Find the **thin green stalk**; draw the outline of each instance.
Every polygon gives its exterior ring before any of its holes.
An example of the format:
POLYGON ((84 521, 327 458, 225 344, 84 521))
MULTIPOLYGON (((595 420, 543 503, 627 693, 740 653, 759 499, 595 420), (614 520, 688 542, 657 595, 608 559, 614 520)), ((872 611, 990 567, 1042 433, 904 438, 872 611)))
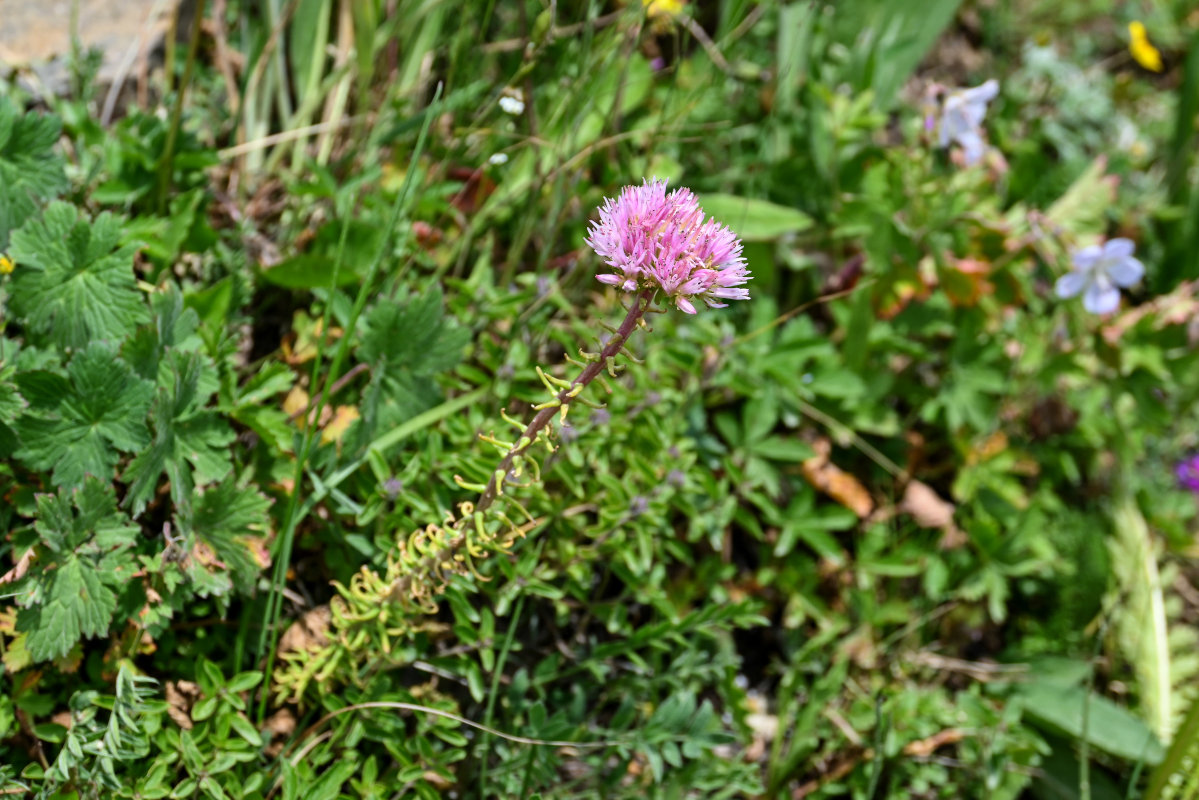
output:
POLYGON ((157 202, 157 210, 160 215, 165 213, 172 181, 174 153, 180 129, 184 102, 194 69, 199 43, 206 0, 197 0, 184 72, 176 96, 162 158, 159 165, 159 182, 157 202))
MULTIPOLYGON (((314 425, 308 425, 297 457, 293 484, 284 516, 264 622, 257 649, 258 658, 267 653, 265 674, 272 674, 276 656, 279 633, 277 624, 282 605, 282 590, 300 517, 297 513, 307 459, 317 438, 314 425)), ((372 291, 382 265, 389 252, 417 170, 416 166, 423 151, 433 114, 427 114, 411 158, 411 165, 400 191, 397 195, 380 246, 361 285, 346 326, 346 331, 353 331, 372 291)), ((340 340, 314 411, 314 418, 318 420, 331 393, 331 386, 348 354, 351 336, 347 335, 340 340)), ((348 229, 349 213, 344 220, 330 288, 330 298, 325 309, 323 330, 330 330, 332 299, 335 294, 348 229)), ((264 719, 269 692, 262 692, 258 710, 259 719, 264 719)), ((313 365, 314 386, 320 365, 320 347, 313 365)), ((436 106, 440 99, 442 87, 439 83, 430 107, 436 106)))
MULTIPOLYGON (((512 612, 506 637, 494 667, 489 695, 487 702, 483 725, 489 728, 493 726, 493 717, 495 705, 500 689, 500 679, 514 640, 518 622, 522 612, 525 595, 521 594, 518 598, 512 612)), ((487 749, 490 736, 485 732, 480 738, 477 748, 480 759, 479 782, 479 800, 486 800, 487 775, 488 769, 487 749)))
POLYGON ((1194 154, 1195 121, 1199 111, 1199 30, 1192 35, 1183 69, 1183 79, 1179 87, 1174 130, 1167 150, 1166 167, 1168 197, 1170 204, 1186 210, 1182 218, 1173 223, 1169 257, 1163 259, 1156 281, 1158 291, 1170 290, 1179 280, 1195 278, 1199 273, 1199 253, 1195 250, 1199 242, 1199 187, 1189 180, 1194 154))

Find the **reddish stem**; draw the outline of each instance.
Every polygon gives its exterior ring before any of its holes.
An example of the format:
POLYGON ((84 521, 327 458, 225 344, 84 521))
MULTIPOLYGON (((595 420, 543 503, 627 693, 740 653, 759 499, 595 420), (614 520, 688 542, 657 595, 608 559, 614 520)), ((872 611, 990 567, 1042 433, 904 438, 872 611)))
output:
MULTIPOLYGON (((636 295, 625 319, 612 337, 603 347, 597 359, 589 363, 575 379, 555 396, 556 402, 540 410, 526 428, 517 443, 503 458, 473 509, 477 512, 485 511, 499 495, 496 474, 507 476, 516 458, 528 448, 556 413, 579 395, 575 387, 585 387, 594 380, 607 365, 609 358, 614 358, 621 350, 651 304, 656 292, 652 289, 646 289, 636 295)), ((388 594, 393 599, 407 600, 419 573, 438 569, 440 565, 451 563, 454 559, 456 551, 467 542, 466 530, 460 530, 440 549, 421 558, 419 567, 396 580, 388 594)))
POLYGON ((604 346, 597 359, 588 364, 578 376, 555 396, 556 403, 541 409, 525 429, 517 443, 505 456, 496 469, 475 506, 475 511, 483 511, 491 505, 499 494, 497 475, 506 476, 512 468, 515 459, 529 448, 540 432, 559 411, 561 407, 569 404, 578 394, 577 386, 587 387, 606 367, 609 360, 619 353, 648 308, 655 294, 654 289, 645 289, 636 295, 624 321, 604 346))

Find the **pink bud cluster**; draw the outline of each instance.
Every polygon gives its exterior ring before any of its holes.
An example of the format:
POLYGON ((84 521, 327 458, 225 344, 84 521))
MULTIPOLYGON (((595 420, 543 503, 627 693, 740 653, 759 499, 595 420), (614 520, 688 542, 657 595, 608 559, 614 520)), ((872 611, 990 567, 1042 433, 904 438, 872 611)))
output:
POLYGON ((689 314, 697 313, 691 298, 699 298, 711 308, 726 307, 722 300, 749 299, 749 292, 743 286, 751 277, 742 254, 742 244, 731 230, 712 219, 706 220, 693 192, 683 188, 666 193, 666 182, 653 179, 640 186, 625 187, 616 199, 605 199, 598 222, 592 222, 586 242, 616 272, 597 275, 600 281, 633 293, 648 288, 660 288, 683 311, 689 314))

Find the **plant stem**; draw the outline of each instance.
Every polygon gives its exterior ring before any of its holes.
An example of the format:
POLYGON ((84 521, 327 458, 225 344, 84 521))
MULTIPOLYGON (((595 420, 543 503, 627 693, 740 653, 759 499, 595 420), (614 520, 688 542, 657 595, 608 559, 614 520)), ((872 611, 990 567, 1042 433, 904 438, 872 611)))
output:
POLYGON ((593 381, 607 365, 609 359, 619 354, 625 343, 644 315, 654 297, 655 289, 645 289, 635 297, 624 321, 601 351, 598 358, 587 365, 568 387, 559 391, 551 405, 541 409, 525 429, 517 443, 501 460, 475 506, 475 511, 486 511, 502 491, 496 476, 506 476, 511 469, 516 458, 528 449, 541 431, 561 408, 569 404, 581 390, 593 381))
MULTIPOLYGON (((577 397, 582 390, 596 378, 609 362, 621 352, 629 337, 651 305, 656 293, 655 289, 645 289, 636 295, 625 319, 600 352, 567 387, 559 391, 553 400, 538 412, 522 433, 516 444, 512 447, 500 462, 473 509, 474 513, 483 512, 492 505, 502 492, 498 476, 507 476, 516 459, 529 448, 552 418, 577 397)), ((435 570, 439 565, 452 562, 456 552, 466 544, 468 537, 465 523, 441 549, 426 555, 420 562, 420 567, 401 577, 392 585, 389 595, 393 598, 403 598, 408 596, 413 585, 428 571, 435 570)), ((470 517, 463 517, 459 522, 466 523, 470 517)))
POLYGON ((197 0, 193 18, 193 23, 184 70, 177 92, 168 130, 162 159, 159 165, 159 182, 157 204, 159 215, 166 211, 173 175, 173 163, 176 144, 181 125, 183 108, 188 87, 194 70, 203 24, 206 0, 197 0))

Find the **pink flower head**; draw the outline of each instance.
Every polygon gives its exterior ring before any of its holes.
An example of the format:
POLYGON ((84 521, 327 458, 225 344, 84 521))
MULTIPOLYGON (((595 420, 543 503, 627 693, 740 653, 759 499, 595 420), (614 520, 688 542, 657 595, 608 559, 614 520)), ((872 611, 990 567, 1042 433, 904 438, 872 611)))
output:
POLYGON ((750 298, 744 285, 751 277, 742 254, 742 244, 731 230, 712 219, 706 220, 693 193, 683 187, 667 194, 665 182, 653 178, 640 186, 626 186, 617 199, 605 199, 598 222, 592 223, 586 242, 616 272, 597 275, 600 281, 633 293, 645 288, 659 288, 683 311, 692 315, 697 312, 691 298, 699 298, 710 307, 724 307, 722 300, 750 298))

